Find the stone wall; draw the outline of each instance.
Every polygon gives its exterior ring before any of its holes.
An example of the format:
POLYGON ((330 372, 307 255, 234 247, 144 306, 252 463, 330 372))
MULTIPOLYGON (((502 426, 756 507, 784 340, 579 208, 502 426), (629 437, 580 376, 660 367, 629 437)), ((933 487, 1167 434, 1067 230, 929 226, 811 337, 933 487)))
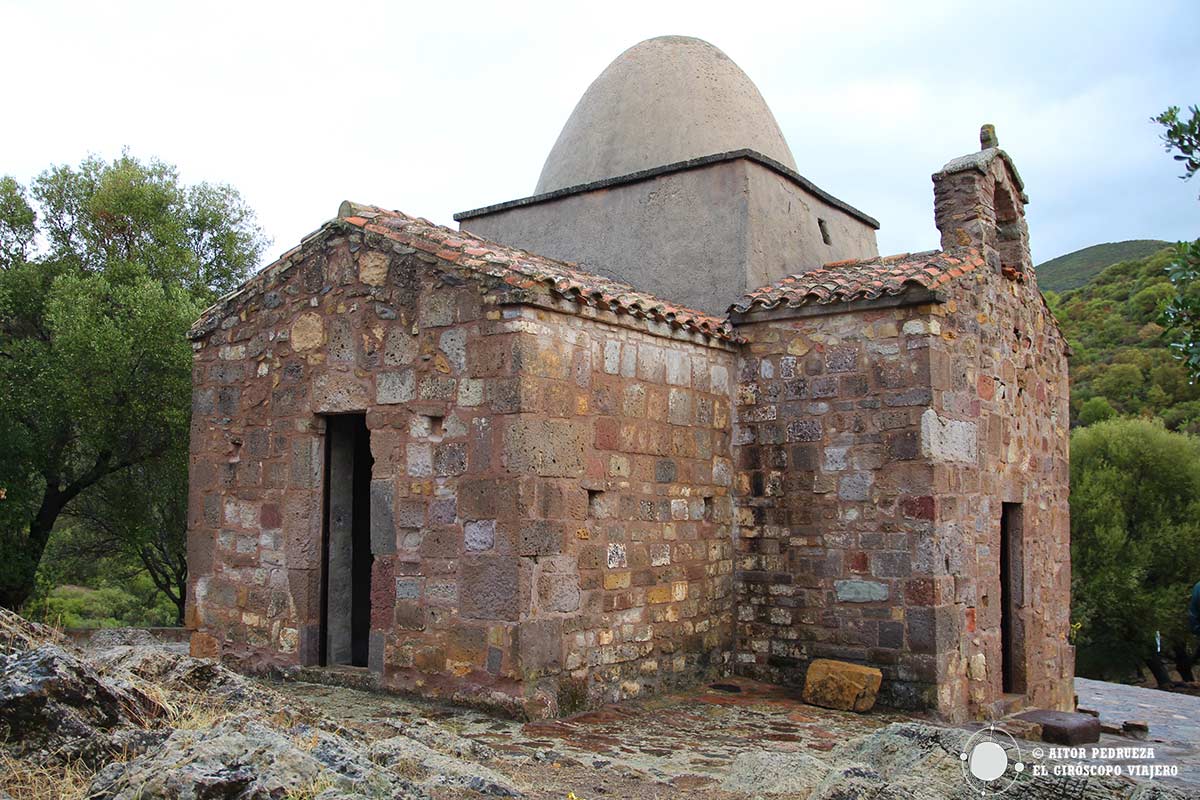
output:
POLYGON ((921 562, 922 545, 934 535, 934 468, 920 451, 920 418, 931 401, 929 347, 930 309, 921 305, 875 311, 781 318, 738 326, 747 341, 737 386, 735 442, 738 446, 737 633, 736 665, 740 673, 784 684, 802 682, 807 663, 814 658, 833 658, 871 664, 883 669, 885 700, 907 707, 931 706, 937 679, 931 626, 928 565, 921 562))
POLYGON ((935 310, 939 334, 929 336, 933 403, 921 416, 921 450, 936 462, 932 504, 936 540, 922 555, 931 570, 934 634, 951 655, 943 667, 939 708, 969 708, 976 716, 1007 708, 1002 682, 1000 623, 1002 609, 1000 580, 1001 516, 1004 503, 1020 504, 1024 542, 1019 565, 1023 585, 1014 603, 1020 647, 1012 667, 1021 677, 1011 693, 1024 696, 1017 702, 1044 708, 1073 708, 1074 648, 1067 642, 1070 625, 1069 390, 1065 343, 1028 272, 1025 280, 1009 279, 989 270, 964 277, 935 310))
POLYGON ((370 490, 372 554, 370 666, 385 686, 478 702, 536 716, 656 689, 721 669, 731 636, 729 376, 733 369, 733 351, 642 324, 642 330, 569 311, 505 304, 507 295, 443 269, 428 254, 353 233, 317 236, 279 265, 210 332, 195 342, 189 545, 189 616, 195 654, 237 658, 249 664, 317 665, 320 645, 325 416, 365 411, 374 463, 370 490))
MULTIPOLYGON (((1073 701, 1074 649, 1068 642, 1070 618, 1069 434, 1067 345, 1039 291, 1030 253, 1023 184, 1010 157, 996 146, 994 129, 981 131, 982 150, 952 161, 934 176, 935 218, 945 248, 966 244, 982 251, 989 268, 959 281, 944 308, 943 335, 932 342, 935 361, 943 365, 928 419, 928 438, 944 441, 951 431, 973 432, 978 441, 979 461, 961 468, 951 463, 939 472, 937 518, 944 540, 964 542, 962 554, 948 554, 954 567, 953 598, 966 614, 960 634, 960 651, 965 664, 956 671, 958 683, 944 702, 984 709, 1002 699, 999 557, 1002 504, 1020 504, 1024 549, 1015 611, 1023 652, 1018 652, 1019 691, 1029 705, 1070 709, 1073 701)), ((945 580, 942 594, 949 599, 950 583, 945 580)))
POLYGON ((1065 639, 1069 628, 1069 569, 1067 388, 1064 343, 1031 285, 982 272, 948 292, 944 302, 787 319, 741 325, 738 330, 749 340, 737 387, 737 655, 738 672, 781 683, 799 683, 811 658, 836 658, 878 666, 884 673, 883 700, 898 707, 933 708, 948 718, 984 714, 1003 698, 1000 669, 1000 518, 1003 502, 1021 503, 1024 514, 1023 597, 1020 601, 1027 702, 1047 707, 1069 707, 1074 654, 1065 639))
POLYGON ((1070 592, 1067 346, 1039 292, 1029 256, 1021 183, 1007 156, 994 148, 953 161, 934 177, 936 216, 945 247, 973 247, 982 255, 978 269, 959 270, 935 290, 909 286, 896 295, 744 314, 737 330, 747 339, 738 373, 734 442, 737 456, 736 663, 739 672, 782 683, 800 683, 809 660, 825 657, 870 664, 884 671, 883 701, 897 707, 934 709, 947 719, 990 715, 1024 704, 1070 709, 1075 652, 1068 642, 1070 592), (1001 528, 1006 503, 1017 530, 1008 599, 1001 582, 1001 528), (1006 598, 1012 642, 1005 670, 1001 622, 1006 598))
POLYGON ((577 709, 584 698, 612 701, 718 674, 725 666, 731 648, 732 614, 730 390, 734 353, 636 332, 574 316, 529 308, 507 309, 505 325, 518 333, 514 351, 519 380, 519 414, 509 422, 500 443, 502 469, 517 474, 521 494, 534 499, 511 521, 525 548, 519 551, 531 574, 532 608, 520 631, 521 677, 560 712, 577 709))

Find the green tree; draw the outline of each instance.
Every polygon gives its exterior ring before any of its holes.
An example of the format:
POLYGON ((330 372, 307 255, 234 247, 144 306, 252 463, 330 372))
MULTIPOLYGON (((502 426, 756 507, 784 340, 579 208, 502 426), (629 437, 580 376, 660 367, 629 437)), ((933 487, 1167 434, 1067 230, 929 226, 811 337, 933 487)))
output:
POLYGON ((1095 390, 1127 411, 1137 411, 1138 401, 1144 387, 1144 377, 1140 367, 1131 363, 1122 363, 1113 365, 1093 382, 1095 390))
POLYGON ((153 585, 173 604, 175 624, 182 625, 184 621, 187 573, 186 549, 188 485, 187 442, 185 437, 163 457, 132 466, 122 474, 107 477, 83 495, 66 512, 77 524, 68 548, 77 565, 83 559, 112 562, 135 565, 148 576, 153 585))
POLYGON ((1179 106, 1172 106, 1152 119, 1166 129, 1160 134, 1166 152, 1178 151, 1172 158, 1183 163, 1184 173, 1180 178, 1187 181, 1200 170, 1200 107, 1193 106, 1188 109, 1191 117, 1181 119, 1179 106))
POLYGON ((1163 318, 1166 327, 1178 335, 1178 340, 1168 345, 1184 363, 1193 379, 1200 379, 1200 239, 1190 243, 1178 243, 1175 259, 1167 266, 1168 275, 1176 293, 1164 311, 1163 318))
MULTIPOLYGON (((53 166, 33 181, 31 202, 23 187, 9 177, 0 182, 0 484, 4 497, 0 508, 0 605, 16 609, 34 589, 36 572, 55 522, 84 495, 129 479, 137 466, 161 463, 186 444, 190 402, 190 348, 182 335, 203 307, 238 284, 257 261, 265 242, 252 214, 232 187, 181 183, 174 168, 158 161, 143 162, 125 154, 110 162, 91 156, 77 167, 53 166)), ((150 471, 171 482, 170 471, 150 471)), ((162 493, 148 492, 138 502, 162 493)))
MULTIPOLYGON (((1171 347, 1187 367, 1193 379, 1200 378, 1200 239, 1190 243, 1180 242, 1177 246, 1176 257, 1167 268, 1169 278, 1176 291, 1176 295, 1167 306, 1163 316, 1165 326, 1178 334, 1178 340, 1171 343, 1171 347)), ((1179 106, 1172 106, 1152 120, 1164 127, 1161 137, 1167 152, 1177 151, 1172 158, 1183 163, 1184 172, 1180 177, 1184 180, 1190 180, 1200 168, 1200 107, 1191 106, 1189 118, 1181 118, 1179 106)))
POLYGON ((1117 412, 1104 396, 1097 396, 1091 398, 1083 403, 1080 409, 1078 417, 1080 425, 1086 426, 1115 417, 1117 412))
POLYGON ((1185 679, 1190 679, 1192 663, 1186 610, 1190 591, 1200 572, 1200 439, 1166 430, 1161 424, 1142 419, 1113 419, 1075 430, 1071 439, 1071 529, 1073 618, 1081 626, 1077 640, 1080 674, 1109 678, 1146 664, 1160 683, 1169 680, 1155 638, 1161 633, 1162 653, 1173 659, 1185 679))

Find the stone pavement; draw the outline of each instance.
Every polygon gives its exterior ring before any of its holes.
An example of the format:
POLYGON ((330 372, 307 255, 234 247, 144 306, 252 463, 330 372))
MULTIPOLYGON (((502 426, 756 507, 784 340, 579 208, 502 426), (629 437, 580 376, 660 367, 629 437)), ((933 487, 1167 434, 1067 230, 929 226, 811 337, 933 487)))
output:
MULTIPOLYGON (((581 798, 703 798, 707 800, 737 800, 747 795, 731 789, 729 778, 739 770, 738 755, 755 752, 806 754, 832 765, 835 747, 894 722, 928 719, 879 709, 863 715, 804 705, 796 691, 736 677, 672 694, 629 701, 565 719, 522 723, 471 710, 419 700, 306 683, 274 684, 274 688, 332 715, 369 736, 386 736, 394 728, 430 719, 460 735, 488 745, 502 756, 499 767, 533 800, 561 800, 571 792, 581 798)), ((1199 699, 1085 680, 1079 689, 1081 705, 1100 710, 1105 721, 1121 722, 1138 716, 1151 724, 1150 740, 1143 742, 1120 736, 1103 736, 1102 747, 1155 746, 1158 763, 1177 763, 1181 776, 1163 783, 1200 793, 1197 753, 1200 720, 1199 699)), ((1048 744, 1021 741, 1021 752, 1048 754, 1048 744)), ((1047 763, 1093 760, 1047 758, 1047 763)))
MULTIPOLYGON (((1123 736, 1102 734, 1099 746, 1106 747, 1150 746, 1154 748, 1154 763, 1173 764, 1179 766, 1179 778, 1165 782, 1193 788, 1200 797, 1200 697, 1127 685, 1080 678, 1075 678, 1075 686, 1079 707, 1099 711, 1101 722, 1117 725, 1127 721, 1141 721, 1149 724, 1149 735, 1143 743, 1123 736)), ((1133 763, 1128 760, 1113 763, 1133 763)))

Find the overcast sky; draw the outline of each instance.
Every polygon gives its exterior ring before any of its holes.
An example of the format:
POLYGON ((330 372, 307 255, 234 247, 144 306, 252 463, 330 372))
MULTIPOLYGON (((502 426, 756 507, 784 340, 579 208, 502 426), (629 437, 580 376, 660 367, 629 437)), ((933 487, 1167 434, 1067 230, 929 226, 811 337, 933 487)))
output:
POLYGON ((936 248, 930 175, 949 159, 978 148, 978 125, 991 121, 1026 181, 1035 262, 1099 242, 1138 238, 1182 239, 1200 237, 1200 179, 1184 184, 1148 118, 1170 105, 1200 104, 1200 2, 1123 3, 916 3, 618 3, 319 3, 23 3, 0 0, 0 39, 5 58, 0 170, 26 183, 49 164, 77 163, 85 154, 155 156, 178 165, 185 180, 228 182, 243 191, 272 240, 271 258, 334 215, 342 199, 378 204, 451 225, 454 212, 529 195, 558 132, 585 88, 621 51, 643 39, 666 34, 696 35, 722 48, 757 83, 791 146, 800 172, 821 187, 879 219, 881 253, 936 248))

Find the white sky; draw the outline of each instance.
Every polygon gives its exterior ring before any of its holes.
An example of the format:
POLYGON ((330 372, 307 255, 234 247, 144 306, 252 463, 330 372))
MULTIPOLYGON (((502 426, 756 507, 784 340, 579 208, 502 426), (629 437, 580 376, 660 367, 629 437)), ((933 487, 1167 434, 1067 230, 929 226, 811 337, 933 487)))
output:
POLYGON ((0 1, 0 48, 6 65, 0 126, 0 170, 25 183, 50 164, 76 163, 89 152, 112 157, 125 145, 138 157, 156 156, 179 166, 184 179, 228 182, 241 190, 273 241, 271 258, 334 215, 343 198, 381 205, 451 225, 454 212, 529 195, 558 132, 585 88, 619 52, 645 38, 667 34, 695 35, 719 46, 754 79, 781 125, 803 176, 880 220, 881 253, 936 248, 930 175, 952 157, 977 149, 979 124, 991 121, 1026 181, 1035 262, 1099 242, 1138 238, 1182 239, 1200 237, 1200 179, 1184 183, 1148 118, 1170 105, 1200 104, 1200 3, 912 2, 754 3, 426 3, 70 3, 0 1))

